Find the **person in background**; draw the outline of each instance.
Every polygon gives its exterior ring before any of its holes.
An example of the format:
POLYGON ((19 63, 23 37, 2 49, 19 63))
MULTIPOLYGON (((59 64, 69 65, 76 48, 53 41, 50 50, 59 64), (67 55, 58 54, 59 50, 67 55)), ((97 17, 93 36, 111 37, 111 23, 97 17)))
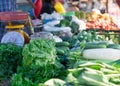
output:
POLYGON ((54 7, 56 11, 57 12, 61 14, 64 14, 66 12, 64 7, 60 1, 56 0, 51 0, 51 3, 54 7))
POLYGON ((87 0, 89 1, 85 4, 88 5, 86 7, 86 11, 87 13, 91 12, 94 7, 94 3, 93 0, 87 0))
MULTIPOLYGON (((16 0, 0 0, 0 12, 12 12, 16 11, 17 7, 16 0)), ((0 22, 0 42, 3 36, 6 32, 5 25, 4 23, 0 22)))
POLYGON ((50 14, 54 12, 55 10, 52 4, 51 5, 51 0, 43 0, 43 4, 41 12, 41 14, 45 13, 50 14))
POLYGON ((111 17, 112 16, 114 23, 118 25, 118 27, 120 27, 120 23, 119 25, 120 19, 120 9, 118 4, 120 3, 119 1, 117 4, 117 0, 110 0, 108 3, 108 13, 111 17))
POLYGON ((58 0, 61 4, 65 4, 65 1, 63 0, 58 0))
POLYGON ((61 14, 64 13, 65 13, 65 11, 64 7, 61 2, 60 2, 57 0, 44 0, 43 2, 43 6, 41 14, 44 13, 46 13, 50 14, 54 12, 55 11, 61 14))
POLYGON ((68 7, 66 9, 67 12, 72 12, 79 11, 79 7, 78 6, 79 2, 76 3, 75 1, 71 1, 68 3, 68 7))
POLYGON ((120 7, 120 0, 116 0, 117 5, 118 3, 119 9, 120 7))
POLYGON ((30 16, 33 18, 39 18, 40 17, 41 9, 42 11, 42 7, 43 3, 42 5, 42 0, 26 0, 31 4, 32 8, 29 12, 30 12, 30 16))

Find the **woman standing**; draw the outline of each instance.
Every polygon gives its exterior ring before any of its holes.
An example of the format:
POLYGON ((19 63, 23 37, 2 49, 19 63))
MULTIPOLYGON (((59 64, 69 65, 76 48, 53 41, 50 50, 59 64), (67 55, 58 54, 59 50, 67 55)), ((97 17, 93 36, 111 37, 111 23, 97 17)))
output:
POLYGON ((30 11, 30 16, 34 17, 35 18, 39 18, 41 10, 42 10, 42 0, 27 0, 31 5, 33 7, 30 11))

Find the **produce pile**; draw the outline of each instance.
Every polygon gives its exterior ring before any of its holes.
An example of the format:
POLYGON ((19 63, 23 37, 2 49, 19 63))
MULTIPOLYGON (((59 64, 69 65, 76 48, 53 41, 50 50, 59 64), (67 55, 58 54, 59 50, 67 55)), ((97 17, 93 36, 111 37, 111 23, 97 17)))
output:
MULTIPOLYGON (((88 54, 83 53, 87 50, 94 49, 107 49, 107 48, 119 50, 120 49, 120 45, 118 44, 110 44, 106 41, 100 36, 95 33, 97 32, 91 31, 82 31, 75 35, 74 35, 69 39, 65 41, 61 42, 56 42, 52 39, 45 39, 41 38, 33 39, 30 43, 25 45, 23 48, 15 46, 16 45, 11 44, 7 45, 8 44, 1 44, 1 49, 0 47, 1 53, 1 64, 2 68, 5 67, 2 70, 7 71, 2 73, 2 71, 1 71, 2 75, 5 75, 4 77, 2 76, 0 81, 4 81, 6 79, 11 79, 10 85, 15 86, 76 86, 80 85, 84 86, 89 85, 96 86, 94 85, 103 86, 107 86, 105 85, 112 86, 116 86, 120 85, 120 73, 119 75, 120 69, 119 60, 115 61, 111 60, 104 60, 98 59, 97 54, 94 60, 90 58, 86 57, 83 56, 88 54), (8 59, 4 60, 9 56, 10 60, 11 61, 7 61, 8 59), (10 67, 10 72, 5 70, 7 70, 8 71, 10 67), (9 65, 7 67, 6 63, 7 64, 9 65), (2 54, 5 53, 7 54, 2 54)), ((92 50, 92 51, 97 52, 96 50, 92 50)), ((93 56, 90 53, 89 56, 93 56)))
POLYGON ((86 25, 87 29, 97 29, 110 30, 119 30, 118 26, 114 23, 113 18, 108 14, 107 13, 103 14, 95 12, 90 12, 92 13, 87 14, 87 21, 86 25))
MULTIPOLYGON (((93 30, 83 30, 84 25, 83 24, 85 23, 78 24, 83 21, 74 20, 73 17, 69 16, 65 16, 60 22, 60 23, 55 26, 60 27, 70 27, 71 29, 72 36, 68 37, 60 37, 62 41, 56 43, 54 39, 40 38, 40 37, 33 39, 31 39, 29 44, 26 44, 22 47, 17 46, 13 44, 0 44, 0 79, 1 82, 8 80, 10 80, 10 85, 13 86, 120 86, 120 44, 111 43, 100 35, 99 35, 93 30)), ((81 12, 76 12, 76 17, 81 18, 85 17, 85 14, 81 12), (79 14, 83 16, 84 17, 80 17, 79 14)))
POLYGON ((120 85, 120 73, 119 75, 120 69, 119 61, 99 60, 97 56, 93 58, 97 59, 95 60, 83 57, 83 54, 85 50, 94 49, 104 49, 108 47, 120 50, 117 46, 120 46, 117 44, 110 44, 106 41, 103 39, 93 31, 85 32, 87 31, 83 31, 76 35, 75 35, 67 41, 59 42, 55 43, 54 40, 38 39, 33 40, 28 44, 24 46, 22 54, 23 54, 22 66, 18 68, 18 69, 17 73, 12 76, 12 86, 22 86, 20 85, 27 86, 58 86, 76 86, 80 85, 84 86, 88 85, 95 86, 95 85, 100 86, 105 86, 107 85, 112 86, 116 86, 120 85), (92 46, 95 45, 97 46, 92 46))

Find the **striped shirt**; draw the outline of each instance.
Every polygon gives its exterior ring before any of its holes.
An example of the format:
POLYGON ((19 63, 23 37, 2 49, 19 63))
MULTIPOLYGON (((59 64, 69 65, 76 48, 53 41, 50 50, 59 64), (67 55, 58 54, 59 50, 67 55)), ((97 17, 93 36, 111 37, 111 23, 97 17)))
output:
POLYGON ((15 11, 16 9, 16 0, 0 0, 0 12, 15 11))
MULTIPOLYGON (((0 12, 7 12, 12 11, 12 12, 16 10, 16 0, 0 0, 0 12)), ((0 42, 2 37, 6 32, 5 25, 5 24, 0 21, 0 42)))

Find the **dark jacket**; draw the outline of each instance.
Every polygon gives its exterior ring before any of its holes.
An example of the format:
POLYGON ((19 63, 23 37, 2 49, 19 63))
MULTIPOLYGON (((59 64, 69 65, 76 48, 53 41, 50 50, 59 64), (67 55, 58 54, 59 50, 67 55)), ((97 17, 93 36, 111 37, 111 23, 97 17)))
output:
POLYGON ((54 7, 50 4, 50 0, 43 0, 43 6, 41 12, 41 14, 46 13, 50 14, 54 12, 55 11, 54 7))

